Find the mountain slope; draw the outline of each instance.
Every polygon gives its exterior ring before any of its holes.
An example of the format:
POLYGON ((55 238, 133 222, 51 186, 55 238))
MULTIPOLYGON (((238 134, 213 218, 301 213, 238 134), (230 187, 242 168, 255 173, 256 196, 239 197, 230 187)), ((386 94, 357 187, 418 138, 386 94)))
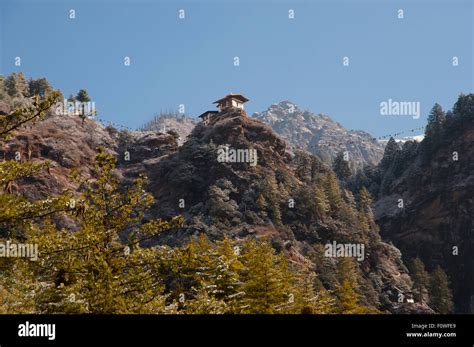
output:
POLYGON ((474 146, 474 94, 465 96, 461 96, 436 134, 429 135, 419 144, 409 143, 396 153, 397 160, 390 160, 391 164, 384 169, 380 180, 384 182, 379 198, 375 204, 375 214, 377 222, 380 226, 383 237, 392 240, 402 251, 405 261, 419 256, 430 271, 439 265, 446 271, 451 282, 457 312, 474 313, 474 262, 472 255, 474 248, 474 146), (403 199, 404 208, 399 208, 399 199, 403 199))
POLYGON ((359 168, 366 164, 376 164, 381 159, 383 152, 383 146, 376 141, 369 134, 362 131, 347 130, 327 116, 320 114, 316 115, 308 111, 302 111, 294 104, 289 101, 284 101, 270 106, 266 111, 254 113, 253 117, 271 126, 275 132, 285 139, 293 146, 299 149, 306 150, 327 162, 331 162, 340 151, 348 151, 351 162, 355 168, 359 168))
MULTIPOLYGON (((289 150, 285 141, 279 138, 268 126, 247 116, 238 110, 234 109, 217 115, 211 126, 197 125, 183 145, 178 147, 176 135, 151 132, 118 132, 112 128, 105 128, 92 120, 86 119, 83 125, 79 118, 51 116, 31 129, 24 129, 3 151, 8 159, 19 149, 23 151, 32 146, 32 160, 50 159, 54 162, 52 170, 36 179, 22 181, 17 189, 33 198, 44 197, 59 193, 64 189, 77 190, 81 188, 69 183, 72 170, 77 169, 82 176, 88 176, 95 148, 100 145, 118 156, 119 164, 116 173, 125 183, 141 174, 148 176, 148 188, 155 196, 157 202, 149 216, 169 217, 181 214, 186 218, 185 227, 176 233, 165 233, 160 237, 149 242, 149 246, 165 243, 175 245, 185 243, 191 236, 204 232, 212 239, 221 239, 225 234, 235 239, 256 237, 269 239, 276 250, 286 252, 292 261, 299 263, 305 258, 311 261, 322 285, 331 290, 338 290, 340 281, 335 275, 340 258, 325 256, 324 246, 329 243, 365 245, 364 257, 360 262, 351 260, 355 269, 359 295, 364 305, 373 309, 394 312, 431 312, 428 307, 404 302, 399 304, 397 293, 410 294, 412 283, 397 248, 382 242, 372 219, 370 208, 358 201, 346 190, 340 187, 331 169, 318 159, 303 152, 289 150), (257 154, 257 166, 247 162, 219 161, 219 150, 226 145, 231 149, 255 150, 257 154)), ((62 221, 63 226, 71 228, 66 221, 62 221)))
POLYGON ((161 113, 145 124, 140 130, 144 131, 148 131, 161 132, 165 133, 169 131, 173 131, 177 133, 180 139, 180 143, 182 143, 193 129, 198 122, 194 119, 184 115, 169 113, 161 113))
MULTIPOLYGON (((418 305, 399 303, 396 293, 400 290, 409 294, 411 290, 411 280, 396 248, 381 241, 375 224, 369 224, 365 229, 360 226, 358 220, 359 212, 353 207, 356 202, 351 194, 338 186, 330 169, 316 158, 299 151, 294 156, 285 145, 287 144, 267 126, 235 109, 218 114, 211 126, 198 125, 190 135, 188 141, 167 159, 161 160, 153 171, 147 173, 151 183, 150 188, 156 198, 160 216, 167 217, 182 213, 186 219, 186 227, 176 240, 176 235, 164 235, 160 242, 174 243, 181 242, 192 235, 203 232, 212 238, 221 238, 225 235, 235 238, 256 237, 268 237, 276 249, 285 250, 296 263, 305 256, 313 262, 324 285, 335 290, 334 267, 337 259, 325 257, 323 248, 326 243, 337 242, 363 243, 367 247, 365 260, 356 265, 364 302, 371 307, 395 312, 400 311, 410 312, 419 311, 430 312, 429 308, 418 305), (236 149, 256 149, 259 163, 255 167, 247 163, 218 162, 219 149, 226 145, 236 149), (333 184, 335 191, 328 190, 326 194, 334 194, 338 204, 327 210, 321 209, 313 203, 312 191, 324 183, 333 184)), ((322 193, 323 199, 329 197, 322 193)))

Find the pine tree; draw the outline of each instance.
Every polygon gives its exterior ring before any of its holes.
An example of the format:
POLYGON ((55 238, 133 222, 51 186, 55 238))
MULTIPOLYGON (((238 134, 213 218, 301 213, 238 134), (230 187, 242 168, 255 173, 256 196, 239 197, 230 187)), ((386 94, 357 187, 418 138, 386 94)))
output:
POLYGON ((53 89, 46 78, 40 78, 35 80, 31 79, 30 79, 28 83, 29 85, 29 95, 31 96, 38 95, 42 98, 46 97, 49 94, 53 91, 53 89))
POLYGON ((370 311, 360 304, 360 296, 357 292, 358 285, 356 268, 353 259, 347 257, 339 259, 337 266, 337 270, 339 279, 339 284, 336 289, 336 293, 339 299, 339 313, 348 314, 354 314, 367 313, 370 311))
POLYGON ((333 172, 327 172, 323 179, 323 184, 325 189, 325 193, 329 202, 331 213, 334 216, 339 210, 342 207, 343 203, 341 195, 341 191, 335 175, 333 172))
POLYGON ((347 180, 351 175, 351 170, 348 161, 344 159, 344 154, 341 150, 336 156, 334 160, 333 167, 333 169, 339 180, 343 181, 341 182, 346 182, 347 180))
POLYGON ((79 91, 76 96, 77 101, 82 102, 80 103, 90 102, 91 100, 87 91, 88 90, 83 89, 79 90, 79 91))
POLYGON ((378 228, 374 221, 374 218, 371 206, 372 204, 372 198, 368 190, 363 186, 359 192, 359 218, 361 229, 367 233, 371 230, 375 230, 378 231, 378 228))
POLYGON ((230 198, 230 194, 238 192, 234 186, 233 186, 232 182, 226 179, 219 179, 215 185, 210 186, 208 191, 209 197, 206 205, 209 211, 209 215, 220 221, 232 220, 232 218, 238 215, 238 205, 235 201, 230 198))
POLYGON ((206 276, 206 288, 211 295, 217 299, 221 300, 226 303, 227 310, 231 312, 239 312, 239 299, 245 294, 242 288, 242 283, 240 279, 240 273, 245 269, 240 259, 240 246, 234 243, 226 236, 222 241, 217 241, 211 267, 206 276))
POLYGON ((443 125, 444 122, 446 118, 446 114, 445 113, 440 105, 436 103, 431 110, 429 115, 428 118, 428 122, 425 131, 425 136, 432 137, 438 136, 441 132, 443 125))
POLYGON ((392 164, 394 161, 400 150, 399 146, 393 137, 390 137, 390 138, 384 150, 384 154, 382 159, 380 165, 383 170, 387 170, 392 164))
POLYGON ((151 207, 153 200, 150 194, 144 193, 144 181, 138 178, 133 185, 124 190, 120 189, 118 180, 114 174, 116 159, 110 155, 101 150, 96 157, 94 165, 95 180, 83 182, 85 192, 82 198, 74 203, 80 227, 76 232, 59 231, 54 228, 35 228, 28 235, 31 241, 38 244, 43 251, 38 263, 39 267, 37 274, 44 282, 55 284, 38 293, 36 298, 41 312, 67 312, 71 310, 92 313, 128 313, 165 312, 165 298, 163 294, 163 284, 157 270, 158 263, 156 248, 141 248, 141 242, 154 236, 165 230, 180 227, 182 221, 179 217, 169 221, 157 220, 143 221, 144 213, 151 207), (121 240, 119 235, 127 230, 131 232, 125 245, 121 240), (74 294, 74 300, 69 299, 70 294, 74 294))
POLYGON ((292 313, 315 314, 326 314, 334 312, 335 308, 335 298, 331 296, 329 292, 321 285, 319 289, 316 287, 317 277, 315 272, 310 266, 309 262, 307 261, 296 270, 296 283, 293 290, 294 299, 294 303, 291 307, 292 313))
POLYGON ((424 302, 427 292, 427 288, 429 287, 430 279, 428 272, 425 270, 425 266, 423 262, 419 258, 415 258, 408 266, 410 271, 411 276, 413 280, 414 297, 416 301, 420 302, 424 302))
POLYGON ((266 212, 268 205, 262 192, 258 197, 256 201, 256 204, 259 211, 258 212, 259 216, 263 218, 267 216, 266 212))
POLYGON ((448 278, 446 274, 442 268, 438 265, 435 269, 431 274, 429 285, 429 295, 430 299, 429 303, 432 308, 441 314, 445 314, 452 313, 453 305, 453 298, 452 293, 449 287, 449 283, 448 278))
POLYGON ((313 184, 313 192, 315 203, 316 203, 317 213, 320 218, 320 219, 324 221, 327 215, 327 214, 330 210, 330 204, 324 191, 319 185, 315 184, 314 186, 313 184))
MULTIPOLYGON (((65 195, 44 200, 40 200, 32 202, 17 194, 13 194, 12 188, 14 183, 20 179, 33 176, 42 171, 48 169, 50 162, 27 162, 12 160, 0 161, 0 207, 0 227, 5 228, 11 232, 17 229, 19 225, 28 228, 31 224, 31 220, 35 218, 47 216, 59 211, 64 211, 68 209, 65 204, 68 197, 65 195)), ((26 125, 31 124, 42 119, 57 100, 59 93, 54 92, 46 99, 29 106, 25 106, 17 109, 5 116, 0 116, 0 141, 4 141, 16 135, 16 131, 21 129, 26 125)))
POLYGON ((288 268, 287 261, 283 255, 276 255, 274 250, 268 242, 260 242, 253 240, 249 240, 244 244, 242 262, 245 267, 242 277, 243 285, 242 290, 246 293, 242 300, 243 305, 242 310, 246 313, 258 313, 262 314, 277 313, 280 309, 284 309, 289 303, 292 275, 288 268))
POLYGON ((351 314, 358 313, 359 307, 360 309, 359 302, 360 298, 358 294, 354 291, 353 287, 348 279, 344 279, 338 288, 336 292, 338 296, 339 300, 340 309, 340 313, 351 314))
POLYGON ((263 187, 262 192, 267 203, 268 214, 273 222, 278 225, 282 224, 281 223, 281 213, 278 194, 277 196, 278 186, 275 177, 272 175, 268 175, 265 179, 263 183, 263 187))
POLYGON ((6 90, 9 96, 13 98, 19 98, 28 97, 28 83, 24 76, 22 72, 17 73, 13 73, 5 79, 4 84, 6 90))

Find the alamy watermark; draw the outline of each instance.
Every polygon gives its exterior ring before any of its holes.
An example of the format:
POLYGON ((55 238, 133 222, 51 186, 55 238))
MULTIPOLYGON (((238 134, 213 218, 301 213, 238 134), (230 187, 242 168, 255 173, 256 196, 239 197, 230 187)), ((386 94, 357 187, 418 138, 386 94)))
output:
POLYGON ((38 258, 38 246, 39 245, 35 244, 13 243, 9 240, 3 243, 0 243, 0 257, 9 257, 28 258, 33 261, 36 261, 38 258))
POLYGON ((92 118, 97 115, 96 109, 95 102, 89 102, 69 101, 65 98, 63 101, 56 103, 54 109, 56 114, 59 115, 80 116, 84 116, 92 118))
POLYGON ((233 149, 226 145, 227 146, 220 146, 217 151, 218 155, 217 160, 218 162, 239 163, 249 163, 254 168, 257 164, 258 158, 256 149, 233 149))
POLYGON ((325 245, 325 257, 351 257, 355 258, 359 261, 363 261, 365 258, 365 245, 361 243, 348 243, 344 244, 334 241, 325 245))
POLYGON ((413 119, 420 119, 420 102, 416 101, 395 101, 391 99, 386 100, 388 101, 382 101, 380 104, 380 114, 384 116, 412 116, 413 119))

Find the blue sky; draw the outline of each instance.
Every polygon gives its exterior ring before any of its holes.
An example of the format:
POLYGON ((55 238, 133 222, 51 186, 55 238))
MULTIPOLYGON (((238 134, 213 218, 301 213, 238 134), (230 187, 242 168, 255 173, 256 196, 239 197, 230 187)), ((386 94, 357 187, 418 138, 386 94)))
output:
POLYGON ((0 74, 22 71, 28 77, 45 77, 67 96, 85 87, 96 104, 100 118, 136 128, 161 110, 178 109, 178 105, 185 104, 187 115, 196 116, 214 107, 211 103, 229 92, 242 93, 251 100, 246 106, 248 113, 265 110, 270 104, 284 100, 291 100, 304 109, 327 114, 347 128, 365 130, 377 136, 423 126, 428 112, 436 101, 450 109, 460 93, 473 92, 473 5, 468 1, 455 0, 365 1, 175 1, 60 1, 2 0, 0 7, 0 74), (421 119, 404 116, 380 116, 380 102, 388 99, 421 102, 421 119), (186 17, 183 21, 177 17, 179 9, 184 9, 186 17), (20 56, 23 65, 14 67, 14 58, 20 56), (452 67, 452 56, 459 57, 459 66, 452 67), (343 67, 343 56, 349 56, 350 66, 343 67), (294 20, 288 19, 288 9, 296 11, 294 20), (403 9, 405 18, 397 19, 397 9, 403 9), (69 19, 69 9, 75 9, 76 19, 69 19), (124 66, 125 56, 131 57, 131 66, 124 66), (240 67, 233 66, 236 55, 240 60, 240 67))

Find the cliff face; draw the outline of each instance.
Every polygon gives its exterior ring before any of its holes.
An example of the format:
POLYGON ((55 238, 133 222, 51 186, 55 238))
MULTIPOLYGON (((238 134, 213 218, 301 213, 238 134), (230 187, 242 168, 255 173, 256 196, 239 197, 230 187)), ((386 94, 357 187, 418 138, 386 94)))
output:
POLYGON ((339 151, 348 151, 352 164, 354 168, 360 168, 364 165, 369 164, 376 165, 382 157, 383 151, 383 145, 380 144, 367 133, 363 131, 348 130, 342 127, 339 123, 335 122, 328 116, 320 114, 316 114, 306 111, 301 111, 294 103, 287 101, 283 101, 279 103, 272 105, 265 111, 255 113, 253 117, 271 126, 275 132, 285 139, 293 146, 299 149, 307 151, 329 163, 333 160, 339 151))
MULTIPOLYGON (((147 172, 150 182, 150 188, 157 200, 156 208, 160 216, 167 217, 182 213, 186 219, 186 226, 178 236, 164 234, 159 241, 173 244, 182 242, 192 235, 205 231, 210 238, 219 238, 226 234, 234 238, 257 237, 269 237, 276 249, 285 250, 296 263, 304 256, 312 260, 319 270, 321 281, 330 287, 331 277, 327 270, 334 265, 334 259, 325 258, 323 247, 327 242, 353 242, 366 243, 366 259, 358 265, 358 279, 361 284, 363 300, 372 307, 395 312, 433 312, 425 305, 417 305, 397 302, 399 292, 410 293, 412 284, 398 249, 383 242, 375 231, 363 237, 356 222, 350 217, 330 217, 320 218, 310 205, 312 199, 308 194, 310 181, 298 172, 303 170, 301 162, 311 157, 301 152, 295 155, 286 142, 273 132, 271 128, 235 109, 217 114, 209 126, 198 124, 189 137, 187 142, 174 153, 161 160, 153 170, 147 172), (256 150, 257 164, 246 162, 219 161, 219 152, 222 148, 256 150), (263 213, 259 199, 264 193, 269 181, 273 181, 272 190, 280 217, 280 223, 270 214, 263 213), (288 204, 289 200, 295 200, 295 207, 288 204)), ((314 176, 322 177, 329 173, 331 169, 313 156, 314 176)), ((341 194, 352 199, 344 189, 341 194)))
POLYGON ((404 170, 388 187, 388 191, 383 193, 375 205, 375 216, 383 237, 391 240, 402 252, 405 259, 420 257, 430 271, 439 264, 446 271, 451 282, 457 312, 474 313, 474 261, 472 256, 474 249, 474 112, 472 96, 461 97, 453 116, 448 118, 441 133, 436 139, 436 144, 430 143, 425 139, 406 161, 404 170), (399 199, 403 199, 404 207, 398 208, 399 199), (465 102, 464 108, 459 107, 465 102))

